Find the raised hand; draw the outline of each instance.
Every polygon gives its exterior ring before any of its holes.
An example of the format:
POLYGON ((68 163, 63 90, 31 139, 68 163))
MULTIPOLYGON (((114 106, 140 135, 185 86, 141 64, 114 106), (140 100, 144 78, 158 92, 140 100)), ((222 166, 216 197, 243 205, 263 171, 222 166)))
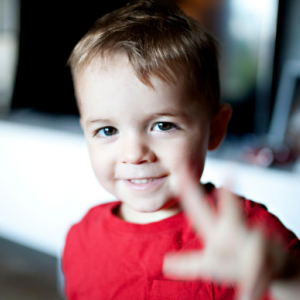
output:
POLYGON ((210 206, 200 185, 192 179, 188 172, 181 172, 181 175, 177 183, 179 196, 181 200, 183 208, 193 224, 196 231, 204 242, 204 250, 178 254, 168 254, 165 258, 163 270, 165 275, 177 279, 205 279, 212 280, 216 282, 227 282, 236 284, 238 287, 240 299, 256 300, 261 298, 271 282, 279 272, 286 258, 284 251, 279 245, 272 244, 266 240, 262 232, 258 229, 249 229, 243 216, 240 200, 227 189, 220 189, 218 195, 218 213, 214 212, 210 206))

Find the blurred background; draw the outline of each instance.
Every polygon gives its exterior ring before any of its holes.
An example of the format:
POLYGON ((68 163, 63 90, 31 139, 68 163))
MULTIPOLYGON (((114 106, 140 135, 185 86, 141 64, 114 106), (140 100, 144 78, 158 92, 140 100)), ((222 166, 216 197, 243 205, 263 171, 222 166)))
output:
MULTIPOLYGON (((0 256, 0 299, 63 299, 62 284, 59 262, 65 235, 70 225, 80 219, 89 207, 97 203, 114 199, 97 184, 90 167, 88 155, 79 123, 71 76, 66 62, 74 46, 97 18, 124 5, 128 0, 110 1, 104 4, 100 1, 63 1, 57 2, 9 0, 0 0, 0 256)), ((218 150, 210 154, 202 180, 221 184, 223 175, 235 163, 236 192, 264 203, 290 228, 299 235, 300 225, 296 214, 300 192, 300 17, 300 0, 175 0, 186 14, 194 18, 215 35, 220 43, 220 66, 222 90, 222 100, 231 104, 233 111, 227 138, 218 150)))

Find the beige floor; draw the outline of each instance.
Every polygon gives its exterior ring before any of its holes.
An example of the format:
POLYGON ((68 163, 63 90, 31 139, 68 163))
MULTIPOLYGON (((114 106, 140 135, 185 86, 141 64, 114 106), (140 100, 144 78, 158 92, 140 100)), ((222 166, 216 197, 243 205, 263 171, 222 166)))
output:
POLYGON ((0 300, 65 300, 58 290, 57 279, 57 262, 56 258, 33 250, 8 241, 0 238, 0 300))

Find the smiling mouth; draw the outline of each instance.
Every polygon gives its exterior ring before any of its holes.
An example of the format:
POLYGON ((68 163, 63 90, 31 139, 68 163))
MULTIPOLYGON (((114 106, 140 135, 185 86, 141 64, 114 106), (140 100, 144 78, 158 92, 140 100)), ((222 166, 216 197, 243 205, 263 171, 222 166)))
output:
POLYGON ((134 184, 146 184, 154 181, 158 179, 161 179, 167 176, 159 176, 161 177, 149 178, 133 179, 129 179, 128 181, 134 184))
POLYGON ((152 178, 150 179, 134 179, 128 180, 131 182, 135 184, 146 184, 153 181, 157 179, 158 178, 152 178))

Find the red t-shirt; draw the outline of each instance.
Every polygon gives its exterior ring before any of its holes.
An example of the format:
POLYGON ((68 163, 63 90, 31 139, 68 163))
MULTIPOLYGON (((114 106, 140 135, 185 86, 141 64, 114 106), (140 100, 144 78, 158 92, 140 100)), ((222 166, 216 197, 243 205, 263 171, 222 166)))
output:
MULTIPOLYGON (((121 202, 114 202, 97 206, 91 209, 81 221, 70 229, 66 241, 63 257, 63 270, 65 277, 65 289, 68 300, 130 299, 169 300, 177 299, 230 300, 235 298, 235 288, 227 285, 218 285, 214 283, 205 281, 176 281, 167 279, 162 276, 162 264, 165 254, 169 252, 190 250, 203 248, 203 244, 193 231, 189 222, 182 212, 161 221, 143 225, 125 222, 115 216, 113 212, 121 202)), ((268 212, 264 206, 251 201, 242 199, 244 206, 245 214, 249 224, 259 224, 270 238, 280 237, 287 250, 298 255, 300 254, 300 243, 296 236, 284 227, 277 218, 268 212)), ((211 188, 209 194, 213 204, 215 189, 211 188)))

